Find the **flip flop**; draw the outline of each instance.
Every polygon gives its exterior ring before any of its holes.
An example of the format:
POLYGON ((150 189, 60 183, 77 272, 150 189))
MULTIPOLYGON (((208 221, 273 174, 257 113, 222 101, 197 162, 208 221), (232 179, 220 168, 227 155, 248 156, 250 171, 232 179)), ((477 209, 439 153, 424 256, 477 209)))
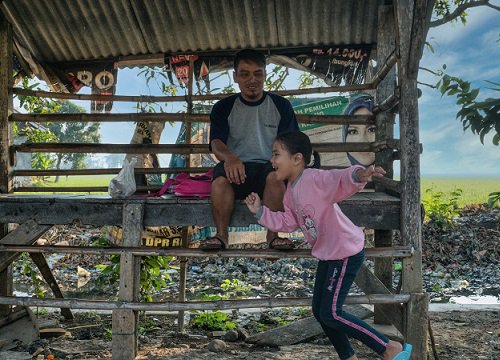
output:
POLYGON ((284 250, 290 250, 294 249, 294 245, 293 241, 287 238, 281 238, 278 236, 276 236, 269 242, 268 247, 269 249, 284 250), (278 239, 282 240, 286 240, 288 241, 287 243, 279 244, 275 245, 274 242, 278 239))
POLYGON ((409 360, 411 356, 412 350, 412 345, 408 344, 404 344, 402 352, 401 352, 392 359, 395 360, 409 360))
POLYGON ((221 250, 226 248, 226 245, 224 241, 220 236, 216 235, 215 236, 207 238, 207 239, 200 241, 200 245, 199 248, 203 250, 217 250, 221 249, 221 250), (218 243, 208 243, 207 241, 211 240, 214 239, 218 240, 218 243))

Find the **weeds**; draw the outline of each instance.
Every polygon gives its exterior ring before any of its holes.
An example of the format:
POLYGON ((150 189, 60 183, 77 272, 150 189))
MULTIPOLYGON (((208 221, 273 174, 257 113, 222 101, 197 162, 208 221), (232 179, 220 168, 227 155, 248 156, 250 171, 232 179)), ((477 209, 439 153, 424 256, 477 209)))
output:
POLYGON ((449 228, 453 226, 453 219, 459 215, 458 201, 462 195, 463 191, 460 189, 454 189, 449 195, 445 195, 442 191, 434 192, 433 189, 426 189, 425 193, 427 194, 426 199, 423 200, 425 208, 425 220, 430 221, 442 228, 449 228))

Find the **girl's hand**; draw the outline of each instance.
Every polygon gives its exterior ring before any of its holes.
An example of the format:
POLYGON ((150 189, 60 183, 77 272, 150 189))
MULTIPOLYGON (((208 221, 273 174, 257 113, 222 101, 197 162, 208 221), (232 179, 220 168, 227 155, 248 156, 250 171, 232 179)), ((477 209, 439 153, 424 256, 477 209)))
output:
POLYGON ((356 170, 356 175, 357 179, 361 182, 367 182, 372 181, 372 177, 381 177, 386 174, 386 171, 381 167, 376 167, 373 165, 370 166, 364 169, 360 169, 356 170))
POLYGON ((258 194, 253 192, 247 196, 245 200, 245 203, 250 211, 254 214, 256 214, 259 209, 262 205, 261 204, 261 200, 258 194))

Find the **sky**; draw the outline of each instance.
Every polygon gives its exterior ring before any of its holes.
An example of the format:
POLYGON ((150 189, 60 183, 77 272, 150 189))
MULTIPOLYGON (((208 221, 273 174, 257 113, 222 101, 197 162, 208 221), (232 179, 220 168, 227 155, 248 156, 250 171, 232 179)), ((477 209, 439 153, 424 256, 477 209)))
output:
MULTIPOLYGON (((492 144, 492 134, 486 137, 483 145, 477 136, 468 131, 464 132, 460 121, 455 118, 459 108, 454 97, 442 97, 439 92, 424 85, 418 85, 423 94, 419 100, 420 130, 420 141, 423 145, 423 152, 421 156, 421 175, 426 176, 477 176, 500 177, 500 147, 492 144)), ((426 48, 420 66, 436 71, 446 64, 448 74, 472 81, 472 87, 489 87, 485 80, 500 82, 500 13, 485 7, 470 9, 466 27, 460 23, 448 24, 430 30, 427 39, 435 49, 434 54, 426 48)), ((140 69, 119 69, 116 95, 161 95, 156 85, 146 86, 144 78, 137 75, 140 69)), ((135 127, 135 123, 101 123, 102 143, 129 143, 135 127)), ((179 130, 179 123, 172 127, 167 124, 161 139, 161 143, 174 143, 179 130)), ((135 112, 134 103, 114 102, 113 112, 135 112)), ((419 72, 419 82, 435 84, 438 80, 424 71, 419 72)), ((167 104, 165 111, 174 112, 181 110, 180 106, 167 104)), ((483 88, 478 98, 483 99, 494 92, 483 88)), ((160 155, 161 166, 168 166, 169 155, 160 155)), ((90 111, 90 102, 75 102, 90 111)), ((286 83, 288 89, 296 87, 291 82, 286 83)), ((399 165, 395 162, 395 171, 397 176, 399 165)), ((88 93, 89 89, 85 88, 80 93, 88 93)), ((397 125, 395 138, 399 138, 397 125)), ((328 94, 333 97, 338 94, 328 94)))

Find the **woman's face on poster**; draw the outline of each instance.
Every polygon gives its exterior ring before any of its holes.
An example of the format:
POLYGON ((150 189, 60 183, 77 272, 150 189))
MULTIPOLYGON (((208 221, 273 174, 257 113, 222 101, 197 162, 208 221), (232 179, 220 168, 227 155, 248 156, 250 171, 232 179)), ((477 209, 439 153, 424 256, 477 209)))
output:
MULTIPOLYGON (((376 125, 349 125, 347 131, 346 138, 345 142, 375 142, 375 137, 376 125)), ((375 162, 375 153, 369 152, 350 152, 349 155, 353 157, 356 161, 365 166, 369 166, 375 162)), ((353 115, 370 115, 372 114, 368 109, 364 108, 360 108, 353 113, 353 115)))

